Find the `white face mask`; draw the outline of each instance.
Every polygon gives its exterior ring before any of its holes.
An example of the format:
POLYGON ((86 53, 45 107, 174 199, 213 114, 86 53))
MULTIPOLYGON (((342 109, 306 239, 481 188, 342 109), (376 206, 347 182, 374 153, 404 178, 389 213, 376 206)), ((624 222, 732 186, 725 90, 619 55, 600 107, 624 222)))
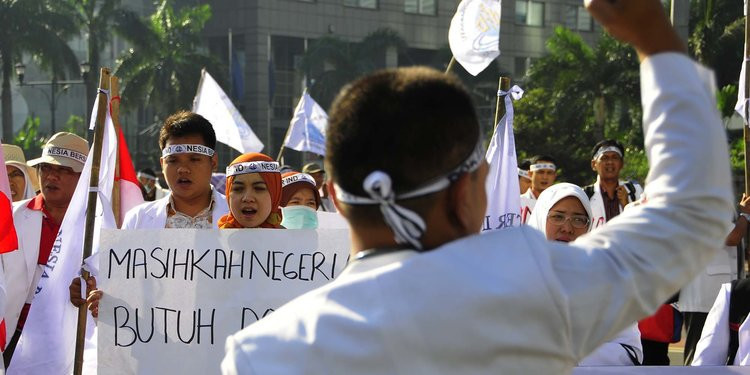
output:
POLYGON ((282 207, 282 220, 281 225, 288 229, 316 229, 318 225, 317 211, 310 207, 299 205, 282 207))

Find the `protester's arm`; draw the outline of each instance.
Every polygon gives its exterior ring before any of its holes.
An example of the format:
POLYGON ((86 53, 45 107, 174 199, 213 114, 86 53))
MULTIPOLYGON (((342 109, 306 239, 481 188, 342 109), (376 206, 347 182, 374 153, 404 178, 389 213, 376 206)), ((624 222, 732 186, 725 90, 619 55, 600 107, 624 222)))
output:
POLYGON ((729 333, 729 312, 730 284, 724 284, 720 290, 716 299, 705 321, 700 339, 697 344, 695 354, 691 366, 699 366, 725 365, 728 357, 729 333))
POLYGON ((562 313, 567 322, 575 356, 580 358, 636 320, 649 314, 706 266, 723 243, 732 213, 731 181, 726 137, 712 95, 701 78, 705 72, 683 54, 670 53, 680 46, 645 30, 654 30, 654 24, 668 24, 658 0, 637 0, 623 1, 593 0, 589 6, 597 5, 598 19, 605 13, 605 27, 626 36, 647 57, 641 65, 641 85, 645 147, 650 166, 645 192, 648 202, 623 212, 604 226, 578 239, 573 247, 550 244, 549 255, 554 277, 547 282, 558 286, 562 299, 562 313), (635 20, 631 17, 641 17, 647 20, 635 20), (648 38, 655 39, 651 45, 648 38))
MULTIPOLYGON (((735 225, 733 229, 727 237, 725 243, 726 246, 737 246, 745 235, 747 231, 748 223, 748 219, 745 217, 740 215, 736 220, 735 225)), ((743 195, 739 205, 740 212, 746 214, 750 214, 750 197, 743 193, 743 195)))

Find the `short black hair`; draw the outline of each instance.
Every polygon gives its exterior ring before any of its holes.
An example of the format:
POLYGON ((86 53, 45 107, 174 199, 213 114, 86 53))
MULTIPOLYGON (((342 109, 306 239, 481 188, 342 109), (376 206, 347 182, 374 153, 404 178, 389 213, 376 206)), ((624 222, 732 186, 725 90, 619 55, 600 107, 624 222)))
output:
POLYGON ((553 164, 557 164, 557 163, 554 158, 548 155, 536 155, 532 157, 530 161, 530 165, 538 163, 540 161, 547 161, 552 163, 553 164))
POLYGON ((625 150, 622 144, 616 140, 612 139, 606 139, 608 140, 603 140, 599 142, 593 147, 591 155, 592 155, 592 159, 593 159, 600 148, 607 147, 615 147, 619 149, 621 153, 623 160, 625 155, 625 150))
POLYGON ((202 116, 193 112, 183 110, 170 115, 164 122, 159 135, 159 145, 162 150, 165 148, 167 140, 172 137, 180 137, 197 134, 203 138, 203 145, 215 150, 216 142, 216 136, 212 124, 202 116))
MULTIPOLYGON (((455 77, 427 67, 411 67, 379 71, 356 81, 342 89, 332 105, 328 121, 326 168, 332 181, 348 192, 360 196, 367 196, 361 184, 372 171, 383 171, 391 177, 393 189, 396 194, 409 191, 445 174, 461 164, 473 151, 480 137, 478 120, 469 94, 455 77)), ((371 223, 383 223, 378 206, 364 206, 350 205, 348 211, 351 220, 361 219, 371 223)), ((433 201, 434 195, 401 202, 421 215, 433 201)))
POLYGON ((153 169, 147 167, 139 170, 138 172, 141 173, 147 174, 151 176, 156 176, 156 174, 153 169))
POLYGON ((518 168, 525 171, 529 171, 531 163, 531 160, 527 159, 525 159, 519 164, 518 168))

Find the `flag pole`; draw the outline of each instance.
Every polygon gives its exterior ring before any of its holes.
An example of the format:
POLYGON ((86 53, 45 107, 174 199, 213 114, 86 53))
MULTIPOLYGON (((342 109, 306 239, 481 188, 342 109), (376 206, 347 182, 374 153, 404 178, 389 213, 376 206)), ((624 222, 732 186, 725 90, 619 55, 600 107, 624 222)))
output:
POLYGON ((501 104, 504 102, 504 98, 508 95, 507 93, 510 89, 510 84, 511 80, 510 77, 500 77, 498 83, 498 90, 505 92, 505 94, 497 96, 496 104, 496 108, 494 122, 493 127, 497 126, 500 120, 505 114, 505 106, 501 104))
POLYGON ((117 146, 114 181, 112 195, 112 208, 117 227, 119 229, 122 223, 121 200, 121 191, 120 187, 121 183, 120 166, 120 155, 119 151, 121 146, 119 142, 120 138, 121 124, 119 118, 120 107, 119 86, 119 78, 113 75, 110 79, 110 85, 111 101, 110 99, 111 116, 114 127, 117 140, 117 146))
MULTIPOLYGON (((98 104, 96 116, 96 127, 93 140, 93 156, 87 203, 82 262, 91 255, 93 242, 93 234, 98 193, 99 173, 101 158, 103 132, 105 124, 106 113, 108 106, 108 99, 106 93, 110 86, 110 71, 106 68, 101 68, 100 75, 98 98, 98 104)), ((74 370, 74 375, 82 375, 83 355, 86 331, 87 311, 87 304, 82 304, 78 309, 78 323, 76 339, 74 370)), ((82 276, 84 280, 88 279, 90 276, 89 272, 82 268, 82 276)), ((82 284, 81 288, 85 288, 85 284, 82 284)))
POLYGON ((446 74, 450 73, 455 65, 456 60, 454 56, 452 56, 450 61, 446 69, 445 74, 446 74))

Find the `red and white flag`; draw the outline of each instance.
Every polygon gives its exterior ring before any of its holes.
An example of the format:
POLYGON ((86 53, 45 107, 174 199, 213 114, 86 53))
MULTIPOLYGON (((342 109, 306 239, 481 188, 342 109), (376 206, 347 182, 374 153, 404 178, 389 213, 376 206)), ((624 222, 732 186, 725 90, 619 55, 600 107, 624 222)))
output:
MULTIPOLYGON (((10 252, 18 249, 18 242, 12 214, 12 201, 8 177, 7 174, 0 173, 0 254, 10 252)), ((6 330, 5 319, 0 320, 0 350, 4 351, 6 347, 6 330)), ((0 286, 3 292, 2 294, 5 295, 5 279, 3 273, 2 267, 0 267, 0 286)), ((5 297, 0 303, 0 311, 5 311, 5 297)), ((4 155, 0 152, 0 165, 5 165, 4 155)))
MULTIPOLYGON (((78 276, 81 265, 88 192, 93 157, 88 157, 56 239, 60 245, 56 253, 54 248, 37 289, 23 332, 15 350, 8 374, 70 374, 73 368, 78 309, 70 303, 68 288, 72 279, 78 276)), ((86 266, 93 275, 97 275, 98 267, 97 254, 100 228, 117 228, 112 208, 112 193, 115 182, 115 171, 119 152, 120 170, 121 211, 123 215, 130 207, 143 201, 130 157, 123 140, 122 147, 118 150, 118 137, 108 110, 102 140, 102 148, 95 227, 93 235, 93 256, 86 260, 86 266), (134 187, 138 189, 135 197, 134 187)), ((96 337, 94 319, 89 315, 86 333, 86 348, 84 354, 84 373, 96 373, 96 337)), ((89 156, 93 155, 93 146, 89 156)))

